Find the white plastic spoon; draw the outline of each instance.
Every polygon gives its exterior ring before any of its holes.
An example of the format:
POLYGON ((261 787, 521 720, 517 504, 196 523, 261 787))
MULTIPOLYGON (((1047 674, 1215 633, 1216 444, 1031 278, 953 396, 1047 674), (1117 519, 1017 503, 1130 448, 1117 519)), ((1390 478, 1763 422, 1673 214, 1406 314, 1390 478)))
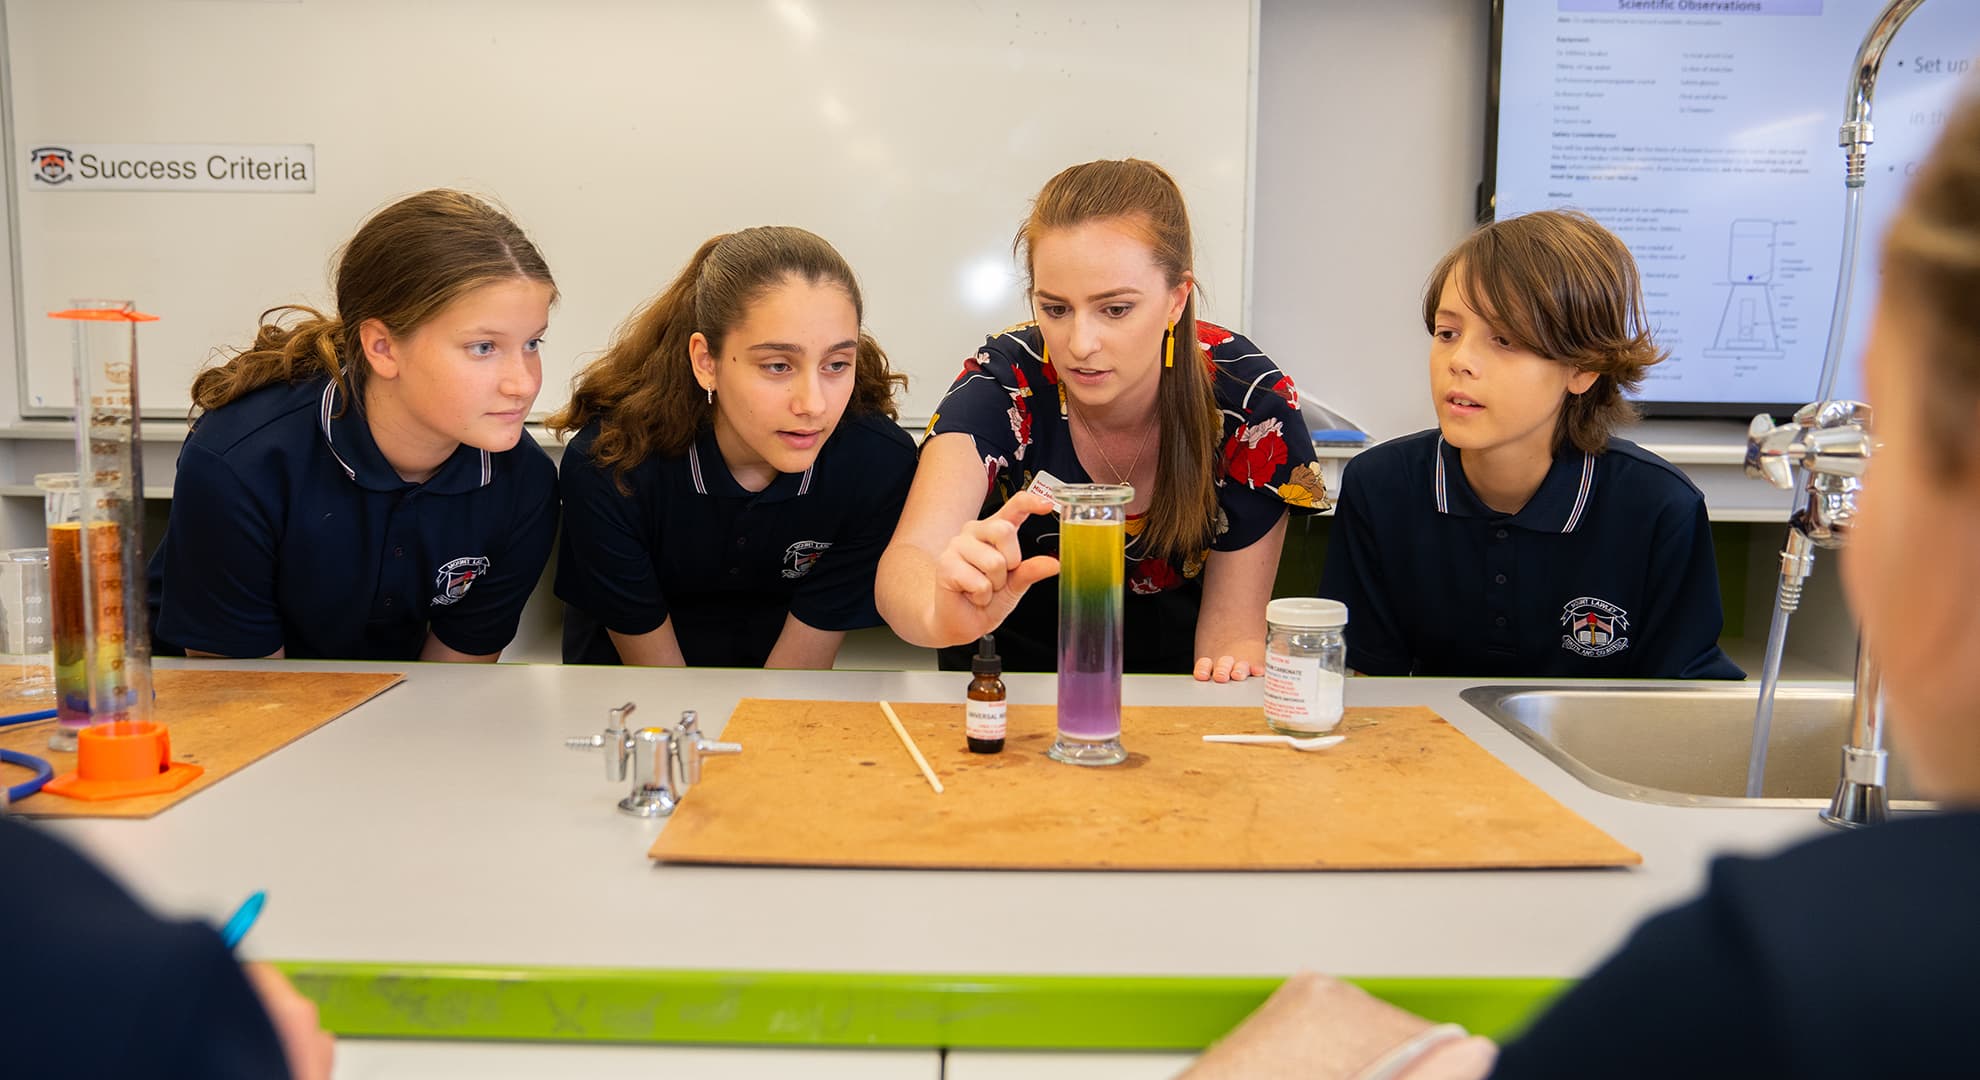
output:
POLYGON ((1202 738, 1207 742, 1266 745, 1285 745, 1301 751, 1315 751, 1327 749, 1345 741, 1345 735, 1331 735, 1303 738, 1279 735, 1243 734, 1206 735, 1202 738))

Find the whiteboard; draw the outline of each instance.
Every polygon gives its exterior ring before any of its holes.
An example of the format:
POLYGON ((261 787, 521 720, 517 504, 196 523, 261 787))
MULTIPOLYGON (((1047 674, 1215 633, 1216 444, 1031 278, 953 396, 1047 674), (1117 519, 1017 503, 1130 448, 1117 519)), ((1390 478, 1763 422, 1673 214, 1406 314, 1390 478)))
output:
POLYGON ((144 412, 183 415, 193 374, 221 348, 245 344, 260 310, 287 302, 330 305, 330 255, 370 212, 416 189, 449 185, 496 197, 540 246, 561 288, 546 340, 541 415, 567 399, 570 379, 635 308, 665 285, 707 235, 759 224, 803 225, 835 244, 862 279, 868 327, 912 380, 903 418, 925 418, 982 336, 1027 316, 1010 241, 1039 185, 1064 166, 1098 157, 1144 156, 1175 174, 1191 206, 1206 316, 1237 321, 1244 295, 1253 0, 773 0, 733 3, 613 0, 309 0, 289 3, 231 0, 6 0, 17 244, 23 415, 71 413, 71 346, 64 326, 41 316, 79 297, 129 298, 162 319, 139 330, 144 412), (314 193, 57 191, 27 183, 29 149, 63 143, 312 144, 317 168, 314 193))

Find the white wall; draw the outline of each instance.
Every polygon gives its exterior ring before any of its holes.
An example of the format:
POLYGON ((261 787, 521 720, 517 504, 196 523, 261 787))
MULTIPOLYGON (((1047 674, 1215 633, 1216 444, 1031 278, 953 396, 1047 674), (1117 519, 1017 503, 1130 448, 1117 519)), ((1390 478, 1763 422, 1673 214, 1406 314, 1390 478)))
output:
MULTIPOLYGON (((1474 191, 1481 171, 1489 1, 1480 0, 1260 0, 1250 324, 1247 329, 1300 379, 1305 388, 1380 436, 1415 430, 1431 423, 1424 370, 1425 342, 1415 312, 1418 291, 1430 265, 1470 226, 1474 191)), ((0 378, 0 422, 20 416, 15 378, 0 378)), ((1233 320, 1238 293, 1228 281, 1208 281, 1220 312, 1233 320)), ((0 352, 13 353, 12 304, 0 302, 0 352)), ((11 296, 8 265, 0 264, 0 297, 11 296)))
POLYGON ((1427 337, 1420 318, 1420 289, 1434 262, 1469 231, 1482 168, 1489 19, 1488 0, 1261 0, 1252 282, 1252 336, 1311 393, 1381 438, 1433 426, 1427 379, 1427 337))
POLYGON ((371 210, 406 192, 454 185, 499 197, 539 244, 561 287, 545 344, 541 413, 564 403, 571 374, 715 232, 768 222, 805 226, 830 239, 860 273, 869 327, 912 381, 903 414, 925 419, 983 335, 1023 318, 1026 306, 1012 270, 1010 239, 1038 185, 1069 164, 1100 157, 1143 156, 1170 164, 1203 227, 1197 262, 1218 284, 1211 300, 1233 320, 1242 296, 1252 0, 653 0, 420 0, 314 0, 304 4, 65 0, 6 0, 15 147, 144 144, 102 156, 186 161, 204 173, 207 150, 159 151, 158 144, 313 144, 313 192, 98 191, 34 180, 23 154, 8 162, 18 190, 28 409, 57 414, 74 399, 68 330, 39 315, 80 296, 129 297, 164 318, 141 331, 144 407, 161 418, 184 411, 193 374, 216 347, 243 344, 264 306, 297 300, 324 306, 330 253, 371 210))

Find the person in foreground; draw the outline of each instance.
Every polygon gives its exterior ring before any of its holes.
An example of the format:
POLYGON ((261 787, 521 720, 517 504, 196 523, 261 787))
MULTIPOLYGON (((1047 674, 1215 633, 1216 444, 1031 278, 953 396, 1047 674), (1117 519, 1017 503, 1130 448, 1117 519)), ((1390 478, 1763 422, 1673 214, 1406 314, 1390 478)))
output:
POLYGON ((320 1028, 315 1006, 267 964, 239 964, 210 926, 162 920, 148 911, 88 860, 33 826, 0 813, 0 868, 8 885, 0 891, 0 924, 8 929, 7 978, 0 981, 0 1058, 7 1077, 118 1077, 172 1080, 329 1080, 335 1040, 320 1028))
POLYGON ((1770 858, 1717 860, 1703 895, 1645 921, 1618 951, 1493 1056, 1491 1044, 1402 1012, 1318 974, 1297 975, 1185 1075, 1193 1080, 1233 1077, 1535 1077, 1732 1076, 1835 1077, 1956 1075, 1971 1069, 1972 975, 1980 961, 1980 706, 1980 485, 1980 224, 1980 99, 1969 96, 1955 113, 1892 222, 1864 365, 1880 448, 1865 482, 1854 539, 1841 558, 1845 584, 1865 639, 1880 657, 1893 736, 1917 782, 1946 812, 1825 836, 1770 858), (1945 538, 1921 559, 1919 540, 1945 538))

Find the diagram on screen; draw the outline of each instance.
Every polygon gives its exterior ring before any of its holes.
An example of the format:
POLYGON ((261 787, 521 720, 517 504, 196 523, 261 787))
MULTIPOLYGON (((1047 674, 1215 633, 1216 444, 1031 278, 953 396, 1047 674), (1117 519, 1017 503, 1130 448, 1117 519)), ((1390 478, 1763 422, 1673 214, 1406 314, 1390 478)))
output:
POLYGON ((1772 285, 1774 275, 1776 223, 1768 220, 1742 219, 1732 222, 1729 233, 1727 300, 1712 346, 1704 350, 1705 356, 1717 358, 1777 358, 1785 355, 1778 342, 1772 285))

